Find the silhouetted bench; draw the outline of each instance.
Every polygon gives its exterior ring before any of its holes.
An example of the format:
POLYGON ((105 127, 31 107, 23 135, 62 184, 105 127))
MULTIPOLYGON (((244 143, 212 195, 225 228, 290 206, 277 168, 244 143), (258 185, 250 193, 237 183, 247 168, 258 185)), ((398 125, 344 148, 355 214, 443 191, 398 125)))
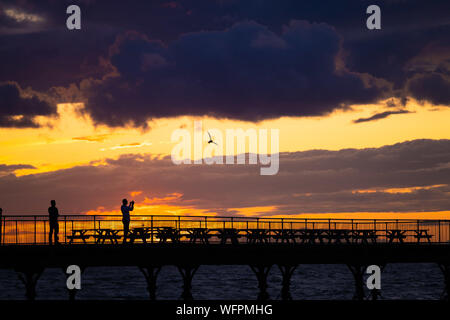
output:
POLYGON ((404 230, 394 229, 392 230, 387 230, 386 237, 389 241, 389 243, 393 243, 396 239, 397 240, 401 243, 403 243, 405 238, 407 237, 406 234, 407 230, 404 230))
POLYGON ((319 243, 323 244, 323 240, 327 237, 325 233, 325 230, 319 229, 303 229, 298 231, 299 234, 298 237, 301 241, 301 243, 303 243, 307 242, 311 244, 315 244, 317 239, 318 241, 319 239, 319 243))
POLYGON ((130 243, 135 243, 133 242, 137 239, 140 239, 144 242, 142 243, 147 243, 147 239, 150 239, 151 237, 151 228, 147 227, 136 227, 138 228, 133 228, 127 236, 127 237, 130 241, 130 243))
POLYGON ((268 243, 270 237, 269 232, 269 230, 265 229, 248 229, 247 231, 246 229, 247 235, 247 242, 250 243, 268 243))
POLYGON ((218 232, 217 236, 220 240, 221 245, 222 244, 226 244, 228 239, 231 243, 236 245, 239 244, 239 240, 238 240, 242 235, 239 234, 239 230, 238 230, 234 228, 223 228, 221 229, 212 229, 218 232))
POLYGON ((365 244, 368 244, 370 239, 370 241, 375 244, 378 237, 377 232, 376 230, 367 229, 363 229, 361 230, 354 230, 352 233, 352 239, 356 242, 360 241, 365 244))
POLYGON ((287 229, 274 229, 273 232, 272 238, 276 240, 275 241, 277 244, 280 239, 281 241, 281 243, 290 243, 291 241, 294 243, 296 243, 295 237, 296 238, 295 230, 287 229))
POLYGON ((86 245, 86 240, 90 238, 92 236, 85 234, 90 230, 84 229, 76 229, 72 230, 72 235, 65 236, 67 237, 65 238, 69 239, 69 244, 72 244, 74 240, 82 240, 86 245))
POLYGON ((352 230, 342 229, 332 229, 324 231, 327 239, 328 239, 329 243, 337 243, 335 244, 341 243, 344 239, 346 243, 350 243, 351 235, 352 230))
POLYGON ((177 243, 180 241, 180 231, 172 227, 158 227, 157 229, 156 238, 158 238, 159 239, 161 243, 166 243, 169 238, 172 242, 177 243))
POLYGON ((428 230, 424 230, 426 229, 422 230, 414 230, 415 233, 414 238, 416 238, 418 243, 419 243, 421 239, 427 239, 428 242, 431 243, 431 238, 434 236, 428 234, 428 230))
POLYGON ((110 242, 114 244, 118 244, 118 240, 122 238, 119 234, 120 230, 108 229, 95 229, 96 234, 93 236, 96 240, 95 243, 98 244, 104 244, 106 240, 110 240, 110 242))
POLYGON ((189 239, 190 244, 191 243, 196 243, 197 240, 204 244, 209 244, 209 240, 212 236, 209 232, 210 230, 206 228, 185 228, 187 229, 183 229, 188 233, 184 235, 184 236, 189 239))

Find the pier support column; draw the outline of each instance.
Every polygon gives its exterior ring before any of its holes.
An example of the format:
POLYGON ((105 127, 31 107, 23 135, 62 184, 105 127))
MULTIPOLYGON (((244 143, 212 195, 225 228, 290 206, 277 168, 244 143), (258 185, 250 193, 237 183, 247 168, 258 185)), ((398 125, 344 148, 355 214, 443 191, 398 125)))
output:
POLYGON ((267 291, 268 286, 267 283, 267 277, 269 272, 271 268, 271 265, 267 266, 268 265, 250 265, 250 267, 255 274, 257 278, 259 291, 258 295, 257 300, 264 301, 269 299, 269 295, 267 291))
POLYGON ((279 268, 282 275, 282 283, 281 296, 282 300, 292 300, 292 297, 290 291, 290 283, 293 272, 294 272, 298 265, 278 265, 279 268))
MULTIPOLYGON (((77 289, 69 289, 68 287, 67 289, 69 297, 68 297, 70 301, 76 300, 75 299, 76 295, 79 290, 77 289)), ((66 282, 67 280, 67 278, 72 274, 67 274, 67 266, 66 268, 62 268, 62 272, 66 275, 66 282)), ((86 268, 87 267, 81 266, 80 267, 81 274, 83 274, 86 268)), ((65 284, 67 288, 67 283, 67 282, 65 284)))
POLYGON ((195 273, 198 270, 199 266, 178 266, 178 269, 183 279, 183 287, 182 285, 183 291, 181 297, 184 300, 193 300, 192 291, 191 293, 192 285, 192 280, 195 273))
POLYGON ((444 290, 441 296, 441 299, 449 301, 450 299, 450 263, 439 263, 439 267, 443 274, 444 278, 444 283, 445 285, 444 290))
POLYGON ((156 287, 157 277, 161 269, 161 266, 139 266, 140 271, 142 272, 146 280, 147 284, 147 289, 149 293, 149 299, 152 300, 156 300, 156 293, 157 285, 156 287))
POLYGON ((364 300, 365 294, 364 295, 364 290, 363 275, 366 269, 366 265, 354 264, 347 264, 348 267, 352 273, 354 278, 355 289, 355 293, 353 297, 354 300, 364 300))
POLYGON ((28 301, 29 300, 35 300, 36 296, 36 288, 37 282, 42 274, 44 270, 44 268, 40 267, 28 267, 26 268, 16 268, 15 271, 17 272, 18 276, 21 281, 25 286, 26 291, 25 295, 28 301))

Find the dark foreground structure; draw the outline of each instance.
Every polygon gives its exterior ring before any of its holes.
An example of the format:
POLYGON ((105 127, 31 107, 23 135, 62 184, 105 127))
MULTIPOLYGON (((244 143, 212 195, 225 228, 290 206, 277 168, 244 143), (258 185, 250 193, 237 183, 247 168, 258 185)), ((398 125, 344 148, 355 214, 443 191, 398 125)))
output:
MULTIPOLYGON (((125 236, 120 228, 120 216, 63 216, 60 225, 62 244, 49 246, 46 242, 46 221, 44 216, 9 216, 2 219, 0 255, 0 268, 14 269, 24 284, 26 297, 31 300, 36 298, 36 284, 45 268, 60 268, 64 273, 69 265, 78 265, 82 270, 95 266, 136 266, 141 270, 146 280, 150 299, 156 299, 156 284, 158 273, 163 266, 176 265, 183 279, 181 297, 186 300, 192 300, 191 286, 196 270, 202 265, 249 265, 255 274, 259 289, 258 300, 268 300, 267 277, 272 267, 280 268, 282 276, 282 300, 290 300, 290 279, 295 269, 302 264, 346 264, 354 277, 355 289, 354 298, 360 300, 367 298, 376 299, 379 293, 375 289, 366 296, 363 276, 368 265, 377 265, 382 269, 389 263, 437 263, 444 275, 445 289, 442 297, 447 300, 450 294, 450 221, 410 220, 322 220, 296 219, 157 216, 141 216, 133 221, 124 245, 120 240, 125 236)), ((75 298, 76 290, 69 290, 70 300, 75 298)))

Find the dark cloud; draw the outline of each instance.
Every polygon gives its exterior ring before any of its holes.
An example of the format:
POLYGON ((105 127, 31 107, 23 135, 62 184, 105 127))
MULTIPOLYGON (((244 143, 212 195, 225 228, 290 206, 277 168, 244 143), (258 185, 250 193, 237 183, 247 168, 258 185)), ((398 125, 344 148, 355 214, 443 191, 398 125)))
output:
POLYGON ((450 140, 415 140, 379 148, 357 149, 346 149, 337 151, 317 150, 280 154, 280 172, 273 176, 260 176, 258 165, 174 165, 169 158, 157 158, 146 155, 127 155, 115 160, 109 158, 105 165, 83 166, 47 173, 16 177, 11 175, 0 178, 0 204, 10 212, 19 213, 45 211, 49 199, 56 198, 63 212, 74 213, 103 207, 107 210, 118 208, 121 199, 132 191, 143 191, 142 197, 163 197, 177 192, 184 196, 166 202, 170 204, 191 206, 230 215, 229 209, 234 208, 258 206, 277 206, 276 214, 320 213, 337 212, 397 212, 438 211, 450 209, 449 188, 450 174, 450 140), (385 190, 392 188, 403 188, 404 192, 385 190))
POLYGON ((400 114, 404 114, 411 113, 410 111, 406 110, 399 110, 395 111, 389 111, 381 112, 369 117, 365 118, 361 118, 354 120, 353 119, 353 123, 358 123, 374 121, 386 118, 392 115, 400 114))
POLYGON ((225 31, 203 32, 187 34, 166 46, 161 42, 148 39, 136 33, 129 33, 119 39, 112 48, 111 63, 119 75, 85 85, 83 93, 88 98, 87 109, 95 120, 113 126, 121 126, 130 122, 142 126, 147 119, 183 115, 204 115, 252 121, 283 116, 300 116, 323 115, 337 108, 342 108, 351 104, 374 102, 381 96, 386 87, 379 87, 374 79, 338 69, 335 62, 340 51, 340 40, 334 29, 324 24, 312 24, 302 21, 292 21, 279 36, 265 27, 254 22, 240 23, 225 31))
POLYGON ((308 1, 287 0, 280 2, 268 0, 243 1, 231 0, 128 1, 126 5, 119 0, 99 1, 23 1, 1 0, 0 9, 12 9, 24 14, 39 17, 40 21, 18 20, 0 13, 0 81, 16 81, 22 86, 45 92, 53 87, 68 87, 74 84, 85 89, 88 82, 91 90, 83 90, 89 99, 89 110, 97 121, 116 126, 129 122, 142 126, 147 118, 185 114, 205 114, 249 120, 255 120, 288 115, 319 115, 348 104, 371 102, 386 94, 406 100, 408 95, 428 102, 443 101, 448 104, 448 83, 450 60, 449 19, 450 2, 445 0, 376 1, 382 11, 382 30, 370 31, 365 28, 366 9, 373 1, 332 0, 308 1), (77 3, 82 8, 82 31, 68 31, 65 26, 66 6, 77 3), (143 38, 123 40, 118 51, 110 57, 107 50, 117 36, 132 30, 157 41, 147 41, 143 38), (291 38, 282 32, 292 20, 310 21, 309 27, 291 27, 291 38), (101 81, 113 65, 120 71, 120 76, 101 81), (340 71, 333 71, 337 59, 340 71), (248 21, 256 22, 251 29, 248 21), (162 83, 155 83, 159 76, 162 83))
POLYGON ((409 91, 412 96, 419 100, 426 101, 430 102, 437 105, 450 105, 450 77, 439 73, 430 73, 428 74, 419 75, 410 80, 407 87, 409 91))
POLYGON ((0 164, 0 172, 4 173, 5 172, 14 172, 15 170, 24 169, 36 169, 34 166, 30 165, 23 164, 11 165, 0 164))
POLYGON ((16 83, 0 83, 0 127, 37 127, 38 125, 33 120, 33 116, 44 115, 50 115, 56 111, 56 107, 49 102, 42 99, 30 92, 26 92, 19 87, 16 83))

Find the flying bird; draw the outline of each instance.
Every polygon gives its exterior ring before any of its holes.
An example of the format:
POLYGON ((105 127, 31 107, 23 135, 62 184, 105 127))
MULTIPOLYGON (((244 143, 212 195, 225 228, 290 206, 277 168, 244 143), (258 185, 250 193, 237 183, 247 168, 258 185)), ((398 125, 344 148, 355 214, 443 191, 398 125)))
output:
POLYGON ((214 142, 209 132, 208 130, 207 134, 208 132, 209 138, 208 144, 213 143, 217 145, 219 145, 215 142, 214 142))

